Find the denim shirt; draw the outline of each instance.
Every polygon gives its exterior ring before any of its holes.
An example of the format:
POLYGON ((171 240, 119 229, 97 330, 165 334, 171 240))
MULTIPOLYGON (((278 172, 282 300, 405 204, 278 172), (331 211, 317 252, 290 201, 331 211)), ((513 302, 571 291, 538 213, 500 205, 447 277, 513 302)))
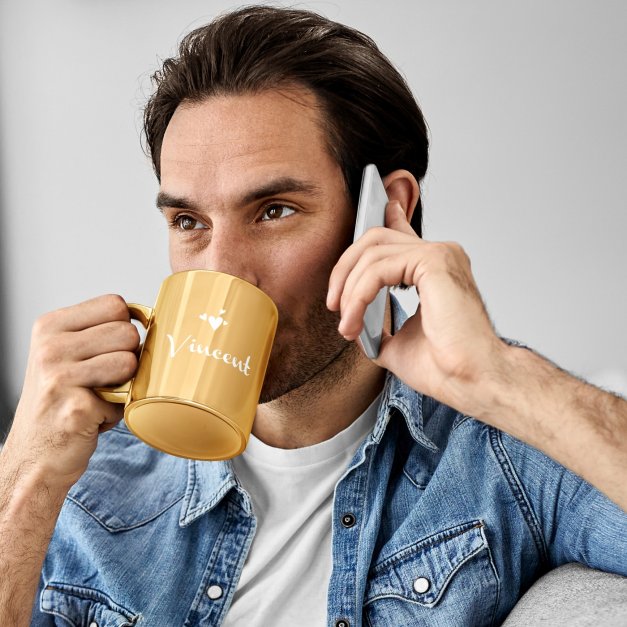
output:
MULTIPOLYGON (((627 575, 627 515, 588 483, 530 446, 415 391, 388 373, 375 427, 361 445, 335 488, 332 525, 333 568, 328 587, 328 625, 337 627, 425 625, 444 626, 500 624, 526 589, 546 570, 568 562, 580 562, 591 567, 627 575)), ((219 625, 225 617, 255 533, 256 523, 251 501, 233 473, 230 462, 200 462, 169 456, 146 445, 120 424, 102 436, 86 471, 67 495, 45 560, 30 625, 190 627, 219 625)), ((395 327, 400 327, 405 317, 397 302, 393 302, 395 327)))

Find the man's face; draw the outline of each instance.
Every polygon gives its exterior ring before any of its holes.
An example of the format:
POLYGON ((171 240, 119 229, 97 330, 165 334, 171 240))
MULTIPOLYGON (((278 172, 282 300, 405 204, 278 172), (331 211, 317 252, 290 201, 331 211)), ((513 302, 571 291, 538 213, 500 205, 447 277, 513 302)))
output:
POLYGON ((310 381, 311 392, 331 383, 324 377, 339 364, 348 365, 356 360, 357 346, 348 343, 337 333, 338 316, 325 307, 329 275, 338 258, 350 242, 355 220, 340 167, 328 152, 314 95, 303 89, 265 91, 257 94, 211 97, 200 103, 179 105, 165 132, 161 155, 161 185, 158 203, 169 223, 170 260, 173 272, 196 269, 216 270, 240 277, 262 289, 278 306, 279 323, 260 402, 268 402, 310 381))

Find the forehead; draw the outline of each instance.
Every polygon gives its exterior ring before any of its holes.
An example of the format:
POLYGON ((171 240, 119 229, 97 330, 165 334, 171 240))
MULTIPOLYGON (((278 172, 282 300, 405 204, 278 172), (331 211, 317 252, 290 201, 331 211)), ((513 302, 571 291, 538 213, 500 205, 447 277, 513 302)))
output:
POLYGON ((268 165, 281 162, 306 164, 330 157, 323 128, 323 112, 315 96, 309 91, 302 88, 292 88, 240 95, 214 96, 197 103, 184 103, 177 108, 166 130, 161 151, 161 170, 162 178, 183 168, 246 168, 262 162, 268 165))

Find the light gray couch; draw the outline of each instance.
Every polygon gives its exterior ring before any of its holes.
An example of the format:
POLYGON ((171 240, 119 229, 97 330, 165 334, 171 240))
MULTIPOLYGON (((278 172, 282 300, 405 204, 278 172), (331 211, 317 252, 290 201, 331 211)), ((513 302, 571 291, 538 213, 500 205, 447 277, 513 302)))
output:
POLYGON ((502 627, 534 627, 538 625, 554 627, 627 627, 627 577, 609 574, 590 569, 578 564, 568 564, 548 573, 536 582, 519 601, 504 623, 502 627))

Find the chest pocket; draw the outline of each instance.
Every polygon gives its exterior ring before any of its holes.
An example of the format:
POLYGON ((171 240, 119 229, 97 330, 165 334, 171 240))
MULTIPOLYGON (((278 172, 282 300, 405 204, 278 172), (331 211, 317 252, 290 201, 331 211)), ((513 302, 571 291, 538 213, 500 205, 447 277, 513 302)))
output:
POLYGON ((54 615, 55 625, 79 627, 131 627, 137 624, 140 616, 115 603, 106 595, 94 589, 74 586, 52 582, 46 586, 41 595, 40 608, 42 612, 54 615))
POLYGON ((150 447, 131 434, 126 427, 118 426, 100 436, 97 450, 90 460, 87 470, 69 492, 67 499, 77 505, 110 532, 126 531, 140 526, 158 517, 182 499, 185 493, 187 474, 187 460, 170 456, 150 447))
POLYGON ((380 627, 425 624, 441 626, 492 625, 498 601, 498 580, 484 532, 483 521, 471 521, 425 538, 396 552, 379 562, 371 569, 364 602, 364 624, 380 627))

